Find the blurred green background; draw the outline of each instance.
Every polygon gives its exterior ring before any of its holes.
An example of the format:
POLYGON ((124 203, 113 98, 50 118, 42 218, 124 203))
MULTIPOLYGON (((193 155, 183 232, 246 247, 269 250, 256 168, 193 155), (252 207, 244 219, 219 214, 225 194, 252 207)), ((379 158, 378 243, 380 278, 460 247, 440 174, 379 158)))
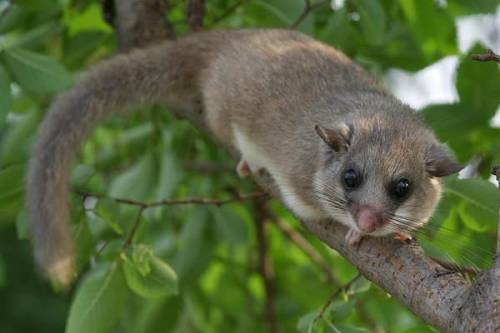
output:
MULTIPOLYGON (((256 236, 260 206, 254 199, 222 206, 184 205, 145 209, 130 247, 124 245, 138 216, 138 207, 117 202, 111 198, 126 198, 146 202, 171 198, 200 197, 226 199, 237 193, 256 190, 252 182, 240 180, 233 170, 235 164, 221 149, 184 121, 174 120, 162 107, 154 107, 128 116, 116 117, 99 126, 79 152, 72 174, 72 222, 78 246, 79 277, 71 291, 60 292, 35 272, 29 240, 29 225, 23 208, 24 178, 28 154, 37 126, 55 94, 71 86, 79 72, 115 52, 116 42, 112 29, 103 20, 99 0, 21 0, 0 2, 0 332, 79 332, 270 332, 264 279, 259 269, 259 240, 256 236), (81 192, 104 194, 103 198, 81 196, 81 192)), ((498 190, 488 181, 490 165, 500 160, 500 129, 491 122, 500 104, 500 74, 497 64, 470 61, 470 53, 484 52, 484 46, 460 49, 457 37, 457 18, 490 13, 491 29, 500 21, 498 0, 348 0, 329 2, 309 13, 297 29, 340 49, 381 79, 392 67, 414 73, 450 55, 456 58, 456 95, 453 103, 428 105, 420 111, 442 140, 448 143, 462 163, 472 162, 463 179, 448 179, 442 202, 430 225, 419 237, 430 255, 470 268, 484 268, 491 265, 494 252, 498 190)), ((355 267, 306 232, 276 201, 267 203, 280 223, 266 223, 267 257, 274 273, 272 307, 280 332, 435 332, 390 296, 361 277, 338 293, 321 320, 314 322, 317 313, 339 286, 358 276, 355 267), (284 225, 312 246, 308 253, 285 235, 284 225)), ((290 27, 305 8, 303 0, 208 0, 205 24, 208 28, 290 27)), ((185 14, 186 1, 172 0, 168 18, 179 36, 188 32, 185 14)))

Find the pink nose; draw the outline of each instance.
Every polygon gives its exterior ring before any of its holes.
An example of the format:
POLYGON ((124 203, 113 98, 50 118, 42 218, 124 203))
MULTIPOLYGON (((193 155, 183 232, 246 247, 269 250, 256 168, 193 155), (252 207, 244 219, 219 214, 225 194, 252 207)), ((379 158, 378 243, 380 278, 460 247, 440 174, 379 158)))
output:
POLYGON ((357 223, 359 228, 361 232, 366 233, 370 233, 374 231, 378 228, 383 224, 383 218, 381 212, 375 208, 368 206, 361 206, 358 210, 356 216, 357 223))

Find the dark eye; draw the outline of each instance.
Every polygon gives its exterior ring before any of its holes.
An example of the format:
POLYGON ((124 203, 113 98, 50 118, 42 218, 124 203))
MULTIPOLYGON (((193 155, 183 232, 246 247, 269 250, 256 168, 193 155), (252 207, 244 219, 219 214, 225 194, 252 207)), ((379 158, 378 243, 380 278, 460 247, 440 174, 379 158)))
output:
POLYGON ((399 180, 395 183, 395 184, 392 191, 395 197, 396 196, 398 198, 404 198, 408 193, 410 189, 410 183, 408 179, 403 178, 399 180))
POLYGON ((351 189, 355 188, 359 185, 360 181, 360 178, 356 171, 353 169, 349 169, 345 171, 343 177, 343 181, 346 187, 351 189))

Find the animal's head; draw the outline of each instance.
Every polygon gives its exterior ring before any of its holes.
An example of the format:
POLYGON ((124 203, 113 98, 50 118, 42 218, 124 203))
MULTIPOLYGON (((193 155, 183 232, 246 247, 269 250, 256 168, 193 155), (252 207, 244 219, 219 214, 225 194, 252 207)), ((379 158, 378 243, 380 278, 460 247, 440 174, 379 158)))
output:
POLYGON ((319 136, 321 148, 320 166, 315 176, 314 187, 316 195, 326 213, 334 219, 365 235, 381 236, 401 232, 408 233, 424 225, 430 218, 440 198, 441 188, 440 178, 457 172, 462 168, 451 156, 446 146, 438 142, 431 131, 413 114, 403 115, 372 114, 328 127, 316 126, 316 131, 319 136))

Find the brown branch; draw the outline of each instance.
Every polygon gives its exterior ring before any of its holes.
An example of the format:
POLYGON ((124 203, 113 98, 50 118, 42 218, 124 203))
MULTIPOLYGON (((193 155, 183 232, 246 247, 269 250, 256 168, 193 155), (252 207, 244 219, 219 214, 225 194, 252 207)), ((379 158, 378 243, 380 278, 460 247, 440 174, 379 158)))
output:
POLYGON ((286 237, 306 254, 311 260, 315 264, 323 271, 326 277, 326 282, 329 284, 333 284, 338 287, 341 285, 337 278, 333 274, 330 266, 310 243, 309 241, 291 227, 284 221, 273 216, 272 221, 277 227, 286 237))
POLYGON ((321 0, 315 3, 311 3, 311 0, 305 0, 304 10, 303 11, 300 16, 296 19, 296 21, 291 24, 289 28, 292 29, 296 29, 306 18, 311 12, 329 2, 328 0, 321 0))
MULTIPOLYGON (((468 280, 457 274, 436 274, 442 271, 442 267, 426 256, 422 248, 415 242, 400 242, 390 238, 370 237, 364 239, 358 247, 349 246, 344 239, 347 228, 340 224, 327 220, 321 221, 302 221, 303 225, 312 233, 347 259, 367 278, 385 290, 425 321, 444 332, 450 332, 493 331, 500 327, 500 323, 492 319, 500 316, 494 317, 490 309, 498 308, 499 298, 498 286, 500 286, 500 266, 479 273, 472 286, 468 280)), ((255 180, 274 197, 281 198, 279 188, 271 177, 266 172, 254 176, 255 180)), ((199 126, 205 126, 201 119, 190 118, 199 126)), ((239 156, 236 151, 232 151, 235 157, 239 156)))
POLYGON ((75 193, 84 197, 107 198, 123 204, 141 207, 145 209, 162 206, 183 205, 197 204, 206 205, 212 205, 219 206, 231 203, 238 202, 259 198, 265 198, 269 195, 263 191, 259 191, 241 194, 239 193, 228 199, 204 198, 199 197, 178 199, 167 199, 151 202, 144 202, 130 199, 110 197, 101 193, 95 193, 78 190, 73 190, 75 193))
POLYGON ((475 54, 471 56, 473 60, 484 62, 493 61, 499 63, 500 63, 500 55, 499 55, 495 53, 490 49, 488 49, 486 53, 482 54, 475 54))
POLYGON ((323 316, 325 312, 332 303, 337 297, 340 293, 345 292, 351 287, 353 283, 357 281, 360 277, 362 277, 361 273, 359 273, 355 276, 345 284, 337 289, 334 293, 332 293, 320 310, 318 314, 314 319, 314 323, 318 322, 323 316))
POLYGON ((203 26, 203 21, 205 13, 205 0, 188 0, 187 9, 187 22, 189 26, 191 31, 197 31, 202 30, 203 26))
POLYGON ((267 240, 268 236, 267 227, 267 222, 270 216, 268 208, 265 201, 258 201, 254 210, 255 212, 256 237, 258 246, 259 262, 259 272, 262 277, 266 296, 264 316, 269 325, 270 332, 275 333, 279 332, 275 313, 274 304, 275 289, 274 286, 274 275, 271 261, 269 256, 267 240))
POLYGON ((146 206, 141 206, 139 209, 138 214, 134 223, 134 224, 122 246, 122 251, 126 248, 131 244, 140 224, 141 218, 142 220, 142 215, 144 211, 146 208, 146 206))

